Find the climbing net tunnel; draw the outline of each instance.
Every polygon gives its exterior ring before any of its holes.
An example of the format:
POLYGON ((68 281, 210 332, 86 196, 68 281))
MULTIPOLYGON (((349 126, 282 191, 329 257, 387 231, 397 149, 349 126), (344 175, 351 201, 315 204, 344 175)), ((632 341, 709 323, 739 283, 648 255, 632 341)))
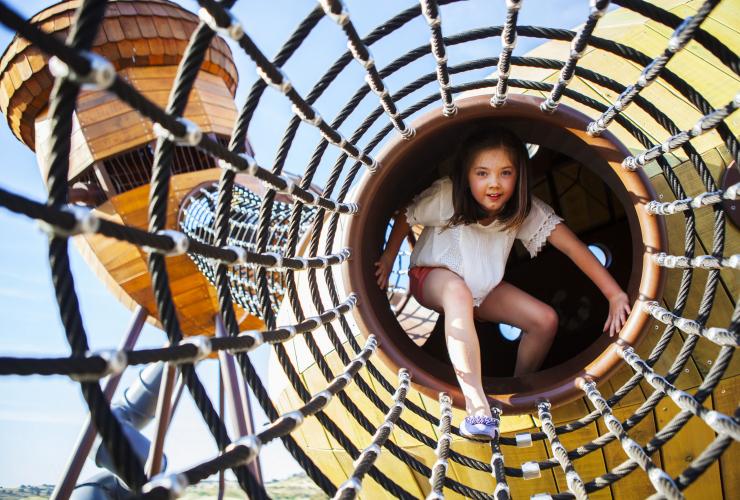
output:
MULTIPOLYGON (((420 0, 362 37, 341 0, 321 0, 271 61, 230 10, 234 1, 199 0, 199 15, 174 13, 170 2, 81 0, 63 43, 43 17, 27 21, 0 3, 0 20, 42 54, 44 63, 29 67, 28 75, 47 71, 48 108, 42 116, 43 84, 26 85, 35 98, 22 97, 21 86, 2 88, 3 108, 16 135, 31 146, 33 134, 19 117, 36 106, 36 151, 45 167, 49 200, 42 204, 0 189, 0 206, 39 222, 49 236, 49 259, 60 315, 72 354, 63 358, 0 357, 0 375, 67 375, 78 382, 113 472, 138 496, 171 498, 218 472, 231 469, 249 498, 268 498, 252 464, 265 444, 279 438, 312 480, 329 496, 506 498, 541 493, 548 498, 650 496, 676 498, 713 492, 733 498, 738 490, 738 364, 733 355, 738 343, 736 198, 739 191, 736 109, 738 105, 737 4, 729 1, 690 2, 676 13, 659 5, 633 0, 584 2, 584 23, 575 31, 517 23, 528 2, 508 0, 501 24, 448 34, 441 15, 459 1, 420 0), (582 238, 601 241, 613 264, 612 273, 629 295, 634 309, 618 340, 599 335, 598 291, 583 289, 568 306, 576 281, 554 254, 545 252, 531 263, 514 252, 511 280, 544 299, 563 304, 560 331, 585 339, 573 353, 567 337, 543 371, 521 378, 484 371, 484 381, 503 434, 489 446, 462 441, 455 423, 464 413, 451 368, 441 354, 415 347, 413 330, 428 337, 437 320, 409 297, 401 268, 388 295, 374 284, 373 269, 393 214, 444 172, 444 156, 472 128, 494 123, 511 128, 531 146, 535 193, 553 205, 582 238), (68 246, 71 237, 96 238, 135 245, 144 251, 155 316, 169 339, 169 347, 90 352, 69 265, 68 246), (99 382, 132 366, 166 361, 165 394, 176 368, 221 452, 188 469, 161 472, 161 449, 171 408, 163 395, 156 412, 160 430, 143 458, 113 411, 99 382), (128 187, 71 200, 76 182, 93 183, 77 166, 76 132, 91 101, 83 98, 90 91, 124 102, 151 133, 150 169, 128 187), (165 43, 163 55, 138 53, 140 62, 176 65, 166 100, 151 98, 123 62, 122 49, 105 50, 116 37, 112 25, 144 11, 169 18, 170 36, 177 38, 175 18, 191 25, 174 63, 165 43), (271 422, 263 429, 230 434, 195 371, 196 363, 213 355, 230 358, 271 422), (257 67, 253 83, 227 134, 186 117, 188 102, 208 91, 199 74, 219 75, 234 96, 235 78, 221 38, 230 39, 257 67), (304 94, 283 70, 315 28, 329 22, 346 37, 348 48, 304 94), (190 259, 212 285, 216 316, 211 328, 186 324, 171 270, 176 258, 190 259), (287 100, 294 111, 270 166, 258 163, 246 137, 268 92, 287 100), (379 68, 369 51, 373 45, 418 23, 425 24, 431 40, 379 68), (332 83, 360 66, 363 75, 354 94, 332 118, 323 118, 314 104, 332 93, 332 83), (200 175, 178 166, 186 154, 219 173, 212 183, 194 182, 186 203, 172 207, 177 175, 200 175), (139 189, 146 189, 145 227, 96 209, 139 189), (252 364, 249 353, 268 343, 285 384, 277 394, 252 364), (300 129, 318 130, 312 155, 302 159, 300 178, 283 172, 300 129), (452 60, 453 48, 484 40, 500 42, 500 51, 478 60, 452 60), (662 38, 663 46, 652 54, 625 33, 648 22, 662 38), (524 36, 549 41, 529 55, 516 54, 516 41, 524 36), (399 85, 394 75, 409 64, 421 73, 399 85), (323 186, 313 186, 320 165, 335 159, 323 186), (541 281, 568 283, 566 289, 548 289, 541 281), (361 115, 361 101, 373 99, 372 111, 361 115), (691 490, 702 476, 704 491, 691 490), (16 112, 21 97, 31 104, 16 112)), ((123 157, 102 164, 111 177, 123 157)), ((6 51, 2 72, 15 65, 6 51)))

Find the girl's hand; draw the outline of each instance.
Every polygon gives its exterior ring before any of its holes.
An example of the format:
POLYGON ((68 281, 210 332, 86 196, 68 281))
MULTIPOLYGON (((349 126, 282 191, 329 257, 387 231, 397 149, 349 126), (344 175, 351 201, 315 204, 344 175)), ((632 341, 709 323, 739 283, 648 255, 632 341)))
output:
POLYGON ((626 293, 620 291, 620 292, 609 299, 609 314, 603 329, 604 332, 609 332, 610 338, 619 333, 619 332, 626 321, 627 316, 631 311, 629 303, 629 299, 626 293))
POLYGON ((390 273, 392 271, 395 260, 395 256, 389 254, 384 252, 381 256, 378 262, 375 263, 376 268, 377 268, 375 273, 377 280, 378 285, 383 291, 387 286, 390 273))

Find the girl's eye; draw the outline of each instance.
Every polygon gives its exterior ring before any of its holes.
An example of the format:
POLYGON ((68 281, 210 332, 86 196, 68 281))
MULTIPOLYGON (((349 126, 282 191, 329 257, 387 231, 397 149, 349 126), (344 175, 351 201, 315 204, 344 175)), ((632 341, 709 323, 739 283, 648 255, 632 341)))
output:
POLYGON ((487 175, 487 172, 483 171, 479 171, 478 170, 477 175, 482 177, 487 175))
POLYGON ((507 171, 502 172, 502 175, 509 176, 513 174, 514 173, 510 170, 505 170, 507 171))

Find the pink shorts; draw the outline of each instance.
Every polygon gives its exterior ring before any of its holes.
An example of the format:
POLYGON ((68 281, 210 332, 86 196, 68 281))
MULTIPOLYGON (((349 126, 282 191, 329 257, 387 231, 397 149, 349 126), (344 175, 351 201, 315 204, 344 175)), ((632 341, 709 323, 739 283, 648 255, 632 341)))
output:
POLYGON ((418 302, 423 303, 423 285, 426 278, 431 271, 439 268, 435 267, 427 267, 422 266, 411 268, 408 273, 410 281, 409 290, 412 296, 414 296, 418 302))

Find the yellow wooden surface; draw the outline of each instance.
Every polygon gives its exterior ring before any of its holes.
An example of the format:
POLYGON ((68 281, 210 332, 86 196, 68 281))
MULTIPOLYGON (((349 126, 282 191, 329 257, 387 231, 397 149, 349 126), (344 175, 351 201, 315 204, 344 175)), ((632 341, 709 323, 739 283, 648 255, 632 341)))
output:
MULTIPOLYGON (((734 308, 734 301, 738 294, 736 271, 725 269, 720 272, 720 282, 714 295, 714 303, 706 323, 707 327, 715 326, 723 328, 728 327, 734 308)), ((695 255, 704 255, 712 253, 714 234, 714 211, 708 207, 695 211, 697 237, 695 255)), ((681 316, 693 318, 697 316, 700 304, 704 295, 709 271, 705 270, 694 270, 688 301, 681 316)), ((703 377, 710 370, 720 348, 706 339, 700 338, 692 354, 693 365, 703 377)), ((669 249, 672 254, 684 255, 685 219, 682 215, 665 216, 669 239, 669 249)), ((707 190, 692 165, 687 162, 673 169, 683 186, 688 196, 694 196, 707 190)), ((722 148, 706 151, 703 157, 713 176, 718 182, 726 168, 722 148)), ((681 278, 682 270, 669 270, 664 296, 664 303, 671 309, 675 303, 681 278)), ((733 255, 740 246, 740 232, 727 218, 723 226, 725 234, 725 248, 724 255, 733 255)), ((655 176, 651 180, 662 200, 671 201, 675 198, 663 176, 655 176)), ((740 373, 740 361, 734 358, 725 376, 730 377, 740 373)), ((687 386, 699 385, 692 381, 687 386)), ((687 337, 681 333, 682 338, 687 337)))
MULTIPOLYGON (((677 477, 704 449, 715 437, 713 430, 697 417, 692 417, 673 438, 663 445, 660 452, 664 470, 673 477, 677 477)), ((722 487, 719 464, 715 463, 704 472, 700 478, 683 491, 687 499, 722 498, 722 487)), ((670 398, 665 398, 658 405, 655 411, 656 421, 660 429, 664 428, 678 412, 678 407, 670 398)), ((711 409, 711 398, 705 402, 704 406, 711 409)))
MULTIPOLYGON (((740 490, 740 467, 737 466, 740 461, 740 444, 733 442, 720 458, 720 465, 724 497, 728 499, 734 498, 740 490)), ((730 416, 734 416, 738 408, 738 402, 740 399, 740 376, 736 376, 721 380, 713 392, 712 399, 713 405, 715 410, 730 416)))
MULTIPOLYGON (((650 496, 654 490, 645 472, 638 467, 628 475, 611 485, 613 495, 615 499, 628 498, 644 498, 650 496)), ((627 432, 630 437, 643 446, 653 437, 656 431, 655 422, 651 411, 636 427, 627 432)), ((629 458, 624 451, 619 441, 615 439, 603 448, 606 465, 610 470, 621 464, 629 458)), ((633 406, 614 409, 613 413, 622 423, 631 416, 640 405, 633 406)), ((608 430, 602 418, 596 422, 600 435, 609 434, 608 430)), ((656 465, 661 466, 659 453, 652 456, 656 465)))
MULTIPOLYGON (((557 491, 557 485, 555 481, 553 470, 542 470, 540 478, 527 480, 522 478, 508 477, 507 480, 511 490, 512 496, 516 498, 527 498, 533 494, 557 491)), ((508 466, 521 468, 523 463, 531 461, 538 461, 551 457, 548 446, 542 441, 532 443, 534 444, 530 447, 519 448, 517 447, 506 447, 503 449, 505 465, 508 466)))
MULTIPOLYGON (((669 64, 671 69, 697 86, 713 106, 723 106, 736 92, 738 79, 716 64, 692 43, 687 51, 669 64), (696 55, 706 60, 699 64, 693 63, 696 55)), ((597 34, 621 40, 643 51, 651 57, 661 53, 672 31, 632 14, 613 12, 601 21, 597 28, 597 34)), ((675 475, 710 441, 713 432, 703 423, 694 418, 661 452, 653 455, 655 463, 675 475)), ((680 128, 690 128, 700 116, 699 112, 686 102, 664 81, 660 80, 641 94, 656 105, 680 128)), ((581 65, 599 71, 626 85, 637 81, 642 67, 590 48, 581 65)), ((627 458, 619 443, 614 441, 605 447, 574 463, 583 480, 587 481, 624 462, 627 458)), ((676 386, 688 390, 695 389, 711 366, 706 361, 715 359, 717 348, 702 339, 677 379, 676 386)), ((638 469, 620 481, 591 495, 595 498, 642 498, 653 494, 654 490, 645 473, 638 469)), ((508 478, 514 498, 524 498, 535 492, 565 490, 562 473, 557 469, 543 473, 543 478, 533 481, 508 478)), ((675 404, 670 400, 661 402, 656 413, 651 412, 628 434, 644 446, 675 412, 675 404)), ((707 326, 724 326, 728 324, 732 299, 737 296, 737 286, 733 272, 722 271, 725 288, 720 287, 707 326)), ((717 180, 723 163, 718 160, 726 157, 726 152, 717 149, 717 134, 710 133, 691 142, 704 157, 717 180)), ((642 381, 614 407, 615 416, 624 422, 655 389, 642 381)), ((636 106, 631 106, 624 115, 656 143, 663 140, 670 134, 636 106)), ((667 157, 690 196, 705 191, 697 176, 684 165, 685 155, 680 151, 667 157)), ((541 460, 549 455, 544 441, 530 448, 504 447, 506 465, 517 466, 530 459, 541 460)), ((725 41, 736 29, 718 20, 738 10, 738 5, 723 2, 703 27, 725 41)), ((697 255, 711 252, 712 230, 712 208, 696 211, 698 234, 697 255)), ((733 445, 722 460, 722 479, 728 499, 737 491, 737 445, 733 445)), ((560 437, 569 450, 608 432, 601 419, 581 430, 560 437)), ((714 465, 699 482, 710 484, 699 494, 696 485, 687 490, 688 497, 721 498, 719 465, 714 465)), ((713 397, 716 408, 732 413, 737 400, 736 378, 724 380, 713 397)), ((612 103, 617 97, 614 92, 576 78, 569 87, 605 103, 612 103)), ((682 254, 685 220, 679 215, 666 218, 672 254, 682 254)), ((685 337, 677 332, 654 367, 660 373, 667 372, 684 343, 685 337)), ((449 470, 458 480, 481 487, 492 487, 491 478, 453 463, 449 470)), ((578 418, 589 412, 589 407, 582 399, 552 411, 555 421, 562 423, 578 418)), ((695 317, 707 273, 697 270, 684 317, 695 317)), ((630 367, 624 366, 610 380, 600 383, 600 389, 607 398, 634 374, 630 367)), ((648 325, 649 333, 637 352, 645 359, 664 330, 664 325, 652 322, 648 325)), ((563 59, 569 48, 568 42, 551 42, 535 50, 535 54, 563 59)), ((490 449, 457 439, 452 448, 486 460, 490 455, 490 449)), ((557 71, 514 68, 512 77, 523 76, 552 82, 557 76, 557 71)), ((675 300, 681 271, 669 271, 663 304, 669 307, 675 300)), ((701 2, 660 1, 682 17, 687 9, 695 9, 701 2)), ((616 124, 610 127, 634 152, 645 148, 616 124)), ((422 458, 427 450, 399 432, 394 432, 394 437, 407 444, 409 450, 422 458)), ((727 226, 726 256, 737 251, 738 244, 736 228, 727 226)), ((665 201, 673 199, 662 177, 655 177, 652 182, 665 201)), ((564 98, 568 104, 593 116, 599 114, 564 98)), ((436 402, 424 397, 425 406, 431 413, 436 413, 436 402)), ((645 169, 652 174, 660 173, 654 164, 645 169)), ((726 377, 734 376, 737 369, 733 363, 726 377)), ((529 427, 522 418, 517 421, 523 430, 529 427)), ((501 424, 506 427, 509 417, 505 416, 501 424)), ((409 317, 403 320, 410 324, 415 318, 409 317)))
MULTIPOLYGON (((596 450, 578 459, 572 461, 574 468, 585 484, 597 477, 603 475, 606 471, 606 464, 603 450, 596 450)), ((596 423, 592 423, 576 431, 565 434, 559 436, 561 443, 569 450, 575 449, 584 444, 597 438, 599 434, 596 423)), ((564 472, 560 466, 554 469, 555 476, 558 486, 560 492, 569 491, 564 472)), ((596 499, 612 499, 610 488, 605 488, 589 494, 589 498, 596 499)))

